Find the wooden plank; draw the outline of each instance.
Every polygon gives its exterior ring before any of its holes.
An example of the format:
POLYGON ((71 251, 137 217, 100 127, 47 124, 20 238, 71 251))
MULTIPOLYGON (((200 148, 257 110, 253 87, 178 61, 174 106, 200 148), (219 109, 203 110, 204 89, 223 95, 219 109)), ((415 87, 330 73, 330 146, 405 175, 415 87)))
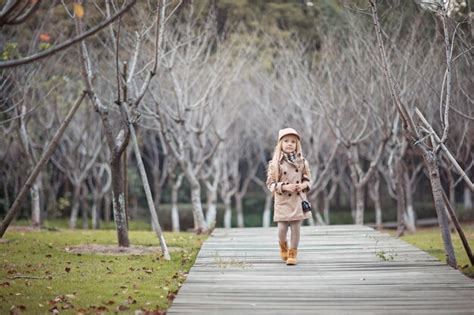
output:
POLYGON ((216 229, 202 247, 188 277, 167 313, 172 314, 241 314, 245 311, 262 314, 286 314, 290 313, 305 314, 339 314, 343 313, 362 314, 399 314, 404 311, 413 314, 474 314, 474 281, 412 245, 366 226, 340 225, 332 226, 302 227, 297 266, 287 266, 279 258, 276 228, 216 229))

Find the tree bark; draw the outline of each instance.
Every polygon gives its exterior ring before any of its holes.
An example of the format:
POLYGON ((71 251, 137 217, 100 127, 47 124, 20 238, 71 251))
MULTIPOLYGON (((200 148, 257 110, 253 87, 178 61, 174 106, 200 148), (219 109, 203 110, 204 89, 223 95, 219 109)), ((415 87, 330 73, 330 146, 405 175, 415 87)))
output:
POLYGON ((405 211, 406 209, 404 185, 404 170, 403 161, 401 158, 397 160, 395 168, 395 183, 397 199, 397 232, 395 236, 400 237, 404 235, 405 227, 405 211))
POLYGON ((193 210, 193 214, 195 225, 195 232, 198 234, 207 232, 208 228, 203 212, 202 208, 201 197, 201 188, 199 182, 193 177, 188 177, 188 181, 190 182, 191 190, 191 199, 193 210))
POLYGON ((239 228, 243 228, 244 226, 244 220, 242 199, 244 199, 239 195, 241 194, 236 193, 235 195, 236 209, 237 221, 237 225, 239 228))
POLYGON ((40 228, 41 224, 41 206, 40 202, 41 180, 41 176, 38 176, 30 192, 31 196, 32 208, 32 218, 31 216, 32 223, 32 227, 35 228, 40 228))
POLYGON ((382 212, 380 198, 380 181, 378 173, 376 171, 375 175, 375 179, 373 185, 369 190, 369 194, 371 198, 374 203, 375 213, 375 223, 376 229, 380 230, 383 228, 382 219, 382 212))
POLYGON ((329 225, 330 219, 329 215, 330 209, 330 199, 327 193, 323 191, 323 211, 324 223, 325 225, 329 225))
POLYGON ((79 212, 80 204, 80 197, 82 184, 75 183, 73 184, 74 188, 73 190, 72 205, 71 212, 69 222, 69 228, 71 229, 75 229, 77 225, 77 220, 79 212))
POLYGON ((179 214, 178 203, 178 196, 179 188, 174 185, 173 184, 171 195, 171 214, 172 228, 173 232, 179 232, 180 230, 179 214))
POLYGON ((355 224, 358 225, 363 225, 364 223, 364 187, 360 185, 356 185, 355 189, 356 205, 356 209, 355 224))
POLYGON ((272 194, 273 193, 266 192, 265 197, 265 201, 263 213, 262 222, 262 226, 265 227, 270 227, 271 213, 272 194))
POLYGON ((232 211, 231 204, 231 196, 226 196, 223 201, 224 201, 225 208, 224 217, 224 227, 227 228, 231 228, 232 211))
POLYGON ((207 192, 207 208, 206 219, 209 229, 213 229, 214 228, 216 224, 217 208, 217 189, 209 189, 208 187, 207 192))
POLYGON ((178 196, 179 190, 182 184, 183 174, 180 174, 172 185, 171 198, 171 210, 172 230, 175 232, 179 232, 180 230, 179 214, 178 203, 178 196))
POLYGON ((110 209, 111 211, 111 200, 110 195, 109 193, 104 195, 103 210, 104 208, 104 222, 109 223, 110 223, 111 214, 110 209))
POLYGON ((92 229, 99 229, 100 227, 100 209, 101 199, 97 197, 99 196, 94 196, 93 204, 92 205, 91 209, 92 229))
POLYGON ((122 247, 129 247, 130 245, 128 234, 128 228, 126 216, 125 205, 125 197, 123 181, 122 162, 122 158, 121 154, 113 157, 111 162, 112 184, 112 203, 117 233, 118 245, 122 247))
POLYGON ((429 177, 432 189, 433 198, 435 207, 437 214, 439 224, 441 231, 447 262, 448 265, 456 269, 457 265, 456 260, 451 238, 449 227, 449 223, 444 204, 442 187, 439 174, 439 168, 437 160, 433 153, 425 151, 422 151, 422 155, 428 170, 429 177))
POLYGON ((81 197, 81 204, 82 224, 82 228, 84 229, 88 229, 89 227, 88 210, 87 193, 87 189, 86 185, 83 186, 81 197))
POLYGON ((474 265, 474 257, 472 253, 471 249, 465 235, 459 222, 452 206, 449 202, 444 192, 443 193, 443 197, 446 207, 448 213, 461 239, 461 240, 471 264, 471 266, 474 265))
POLYGON ((404 175, 405 190, 406 204, 406 208, 405 225, 407 229, 411 232, 415 232, 416 230, 416 215, 414 210, 413 201, 413 195, 411 182, 407 172, 405 172, 404 175))
POLYGON ((465 184, 464 189, 463 199, 464 201, 464 209, 471 209, 473 208, 472 195, 471 190, 465 184))
POLYGON ((448 184, 449 200, 450 204, 454 206, 454 208, 456 204, 455 201, 455 191, 454 178, 452 174, 451 170, 448 166, 446 169, 446 173, 448 181, 447 180, 448 184))

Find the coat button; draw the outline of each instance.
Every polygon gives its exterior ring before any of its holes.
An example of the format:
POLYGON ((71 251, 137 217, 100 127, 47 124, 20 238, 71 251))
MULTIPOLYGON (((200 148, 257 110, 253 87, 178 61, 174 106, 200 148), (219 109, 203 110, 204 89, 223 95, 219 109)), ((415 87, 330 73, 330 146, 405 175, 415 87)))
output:
POLYGON ((299 191, 297 194, 298 195, 300 195, 299 191))
POLYGON ((294 170, 297 172, 298 172, 298 169, 294 170))
POLYGON ((299 184, 299 181, 296 181, 297 184, 299 184))
POLYGON ((285 171, 282 173, 285 175, 288 173, 285 171))
POLYGON ((291 193, 287 195, 289 196, 290 197, 291 197, 291 193))

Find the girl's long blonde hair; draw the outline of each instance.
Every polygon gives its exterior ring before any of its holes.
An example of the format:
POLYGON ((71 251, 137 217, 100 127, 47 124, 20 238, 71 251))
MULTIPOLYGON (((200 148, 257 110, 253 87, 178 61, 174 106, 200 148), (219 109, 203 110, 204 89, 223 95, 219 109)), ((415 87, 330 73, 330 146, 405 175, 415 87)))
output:
MULTIPOLYGON (((276 181, 279 181, 280 171, 279 163, 281 158, 282 158, 283 153, 282 146, 282 140, 284 137, 278 141, 276 145, 274 150, 273 157, 269 164, 268 173, 271 174, 276 181)), ((301 143, 300 141, 297 137, 297 141, 295 153, 298 157, 303 158, 301 143)))

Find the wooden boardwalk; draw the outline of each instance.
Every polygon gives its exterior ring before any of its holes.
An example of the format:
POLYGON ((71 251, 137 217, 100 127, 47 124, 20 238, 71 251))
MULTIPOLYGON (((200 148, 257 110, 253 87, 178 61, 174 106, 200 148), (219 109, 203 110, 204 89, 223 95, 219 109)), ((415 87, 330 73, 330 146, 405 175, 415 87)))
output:
POLYGON ((302 227, 297 266, 287 266, 279 259, 276 228, 216 229, 204 244, 185 282, 167 313, 174 314, 345 314, 474 314, 474 281, 422 251, 411 245, 365 226, 340 225, 332 226, 302 227))

